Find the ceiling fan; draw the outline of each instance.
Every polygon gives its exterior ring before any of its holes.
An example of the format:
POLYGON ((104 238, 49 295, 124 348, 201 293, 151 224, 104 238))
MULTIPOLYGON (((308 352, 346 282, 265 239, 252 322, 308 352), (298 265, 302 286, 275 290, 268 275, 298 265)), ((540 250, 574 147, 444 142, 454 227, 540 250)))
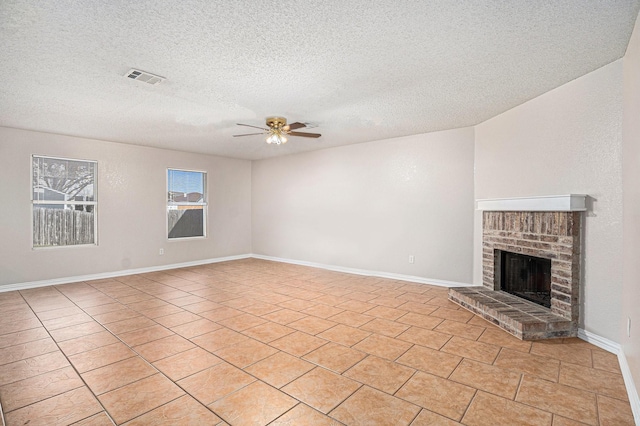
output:
POLYGON ((306 123, 297 122, 287 125, 287 121, 286 118, 280 117, 266 117, 266 128, 240 123, 236 125, 250 127, 262 130, 263 132, 233 135, 235 137, 258 135, 267 135, 266 142, 270 144, 274 143, 274 144, 278 145, 286 143, 288 139, 287 136, 292 136, 313 138, 317 138, 321 136, 321 134, 315 133, 309 133, 294 131, 295 130, 307 127, 306 123))

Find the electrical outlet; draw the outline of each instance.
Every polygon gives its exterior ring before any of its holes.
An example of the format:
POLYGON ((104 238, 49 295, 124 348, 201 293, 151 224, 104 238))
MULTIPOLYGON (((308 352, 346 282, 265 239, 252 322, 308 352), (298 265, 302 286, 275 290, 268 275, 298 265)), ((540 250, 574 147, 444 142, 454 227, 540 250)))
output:
POLYGON ((627 333, 628 337, 631 337, 631 319, 632 318, 628 317, 627 324, 627 333))
POLYGON ((414 255, 409 255, 409 263, 412 264, 413 264, 415 260, 414 255))
POLYGON ((164 255, 164 250, 165 249, 161 248, 159 250, 159 255, 164 255))

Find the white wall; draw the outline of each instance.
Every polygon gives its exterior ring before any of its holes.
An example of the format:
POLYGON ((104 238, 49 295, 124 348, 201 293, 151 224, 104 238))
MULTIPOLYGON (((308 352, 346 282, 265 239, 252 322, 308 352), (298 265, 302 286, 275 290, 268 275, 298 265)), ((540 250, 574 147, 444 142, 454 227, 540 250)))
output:
POLYGON ((443 280, 471 283, 472 273, 473 203, 473 128, 452 130, 341 147, 253 162, 252 174, 253 253, 302 261, 443 280), (415 264, 409 264, 408 255, 415 255, 415 264))
MULTIPOLYGON (((614 62, 476 126, 476 162, 475 199, 568 194, 586 194, 595 199, 584 223, 584 252, 582 302, 582 328, 614 341, 619 339, 622 281, 622 159, 622 59, 614 62)), ((481 283, 481 214, 476 212, 474 279, 476 283, 481 283)))
POLYGON ((624 109, 623 132, 623 180, 624 202, 623 206, 624 228, 624 258, 622 298, 623 302, 619 338, 632 373, 636 387, 640 385, 640 206, 640 16, 636 23, 624 60, 624 109), (631 337, 627 336, 627 318, 631 319, 632 330, 631 337))
POLYGON ((4 200, 0 213, 0 285, 12 284, 139 268, 251 253, 251 162, 231 159, 21 130, 0 127, 0 192, 4 200), (98 160, 98 219, 99 245, 42 249, 32 250, 31 232, 30 176, 32 154, 93 160, 98 160), (207 238, 168 242, 166 235, 166 169, 169 167, 206 171, 208 175, 209 214, 207 238), (165 248, 165 256, 159 256, 159 248, 165 248))

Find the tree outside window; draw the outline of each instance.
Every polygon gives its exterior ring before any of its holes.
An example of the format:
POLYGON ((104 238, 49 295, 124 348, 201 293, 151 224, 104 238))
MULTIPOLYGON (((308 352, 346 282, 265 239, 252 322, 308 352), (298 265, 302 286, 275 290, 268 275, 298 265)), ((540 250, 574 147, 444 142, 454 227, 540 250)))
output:
POLYGON ((33 248, 91 244, 96 244, 97 226, 96 218, 97 200, 97 162, 86 160, 76 160, 33 155, 32 160, 33 248))

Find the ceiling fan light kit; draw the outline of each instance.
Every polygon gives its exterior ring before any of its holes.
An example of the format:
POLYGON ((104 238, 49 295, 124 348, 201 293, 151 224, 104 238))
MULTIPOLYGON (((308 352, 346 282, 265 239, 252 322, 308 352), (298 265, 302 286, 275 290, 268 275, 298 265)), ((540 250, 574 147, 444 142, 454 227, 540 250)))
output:
POLYGON ((288 140, 284 135, 278 132, 274 131, 275 132, 270 132, 270 135, 266 138, 266 142, 269 144, 274 143, 277 145, 283 144, 287 142, 288 140))
POLYGON ((260 129, 265 132, 259 133, 251 133, 247 134, 233 135, 235 137, 257 135, 262 134, 266 134, 266 142, 269 144, 273 144, 280 145, 286 143, 288 140, 287 136, 294 136, 316 138, 320 137, 322 135, 315 133, 292 132, 292 130, 303 128, 308 126, 305 123, 297 122, 287 125, 287 120, 283 117, 270 117, 266 118, 266 128, 246 124, 238 123, 238 125, 260 129))
POLYGON ((269 144, 275 143, 276 145, 285 144, 288 140, 285 136, 290 127, 286 125, 286 119, 282 117, 269 117, 266 119, 266 123, 269 128, 269 134, 265 141, 269 144))

